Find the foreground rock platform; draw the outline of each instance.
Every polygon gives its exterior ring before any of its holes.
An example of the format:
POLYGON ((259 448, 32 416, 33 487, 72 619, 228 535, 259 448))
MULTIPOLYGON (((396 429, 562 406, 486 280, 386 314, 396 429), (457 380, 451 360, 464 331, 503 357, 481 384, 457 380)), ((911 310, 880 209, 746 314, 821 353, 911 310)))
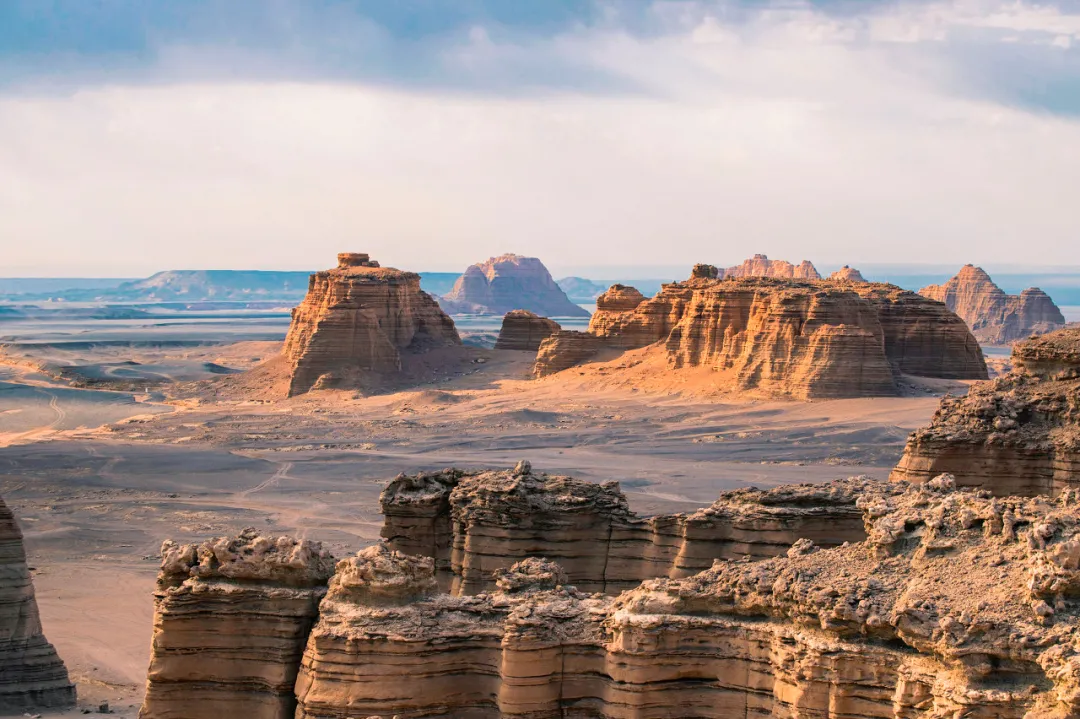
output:
POLYGON ((29 569, 27 564, 22 534, 11 511, 0 497, 0 715, 20 715, 46 709, 66 708, 75 705, 76 693, 65 666, 52 646, 44 636, 29 569))

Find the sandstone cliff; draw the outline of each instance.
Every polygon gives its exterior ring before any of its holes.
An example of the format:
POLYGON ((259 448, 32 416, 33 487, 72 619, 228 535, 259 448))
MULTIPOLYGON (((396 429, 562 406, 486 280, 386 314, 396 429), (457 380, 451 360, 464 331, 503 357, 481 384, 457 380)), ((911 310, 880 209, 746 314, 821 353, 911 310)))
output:
POLYGON ((719 277, 726 278, 753 277, 765 277, 789 279, 821 280, 821 276, 811 262, 804 260, 798 266, 783 260, 770 260, 765 254, 756 254, 751 258, 746 260, 740 265, 725 269, 719 277))
POLYGON ((548 318, 539 316, 526 310, 514 310, 505 314, 494 349, 537 351, 542 341, 561 329, 558 323, 548 318))
POLYGON ((331 556, 317 543, 282 537, 263 537, 251 528, 234 538, 221 538, 198 545, 179 545, 167 541, 162 548, 163 559, 155 598, 154 630, 146 696, 140 719, 219 719, 224 716, 249 719, 292 719, 295 709, 294 684, 305 643, 335 565, 331 556))
POLYGON ((616 481, 599 485, 566 477, 535 473, 525 461, 511 471, 466 472, 455 470, 398 477, 386 487, 380 498, 385 520, 382 536, 392 550, 434 558, 438 569, 449 574, 453 593, 473 594, 495 588, 495 572, 529 556, 542 556, 561 563, 571 584, 588 591, 613 592, 632 587, 649 578, 686 576, 710 567, 715 559, 759 558, 780 555, 802 537, 826 546, 864 538, 861 513, 854 504, 871 480, 855 479, 817 485, 788 486, 766 491, 752 489, 726 492, 710 506, 694 512, 644 518, 632 513, 616 481))
POLYGON ((588 317, 589 313, 571 301, 553 279, 547 269, 539 259, 512 254, 505 254, 471 266, 465 272, 457 281, 452 291, 439 300, 443 307, 452 314, 502 314, 517 309, 524 309, 546 317, 588 317))
POLYGON ((954 474, 961 485, 981 487, 1000 495, 1051 494, 1080 484, 1080 329, 1064 329, 1013 346, 1013 371, 1008 375, 973 386, 965 397, 945 397, 929 425, 913 433, 892 476, 896 480, 924 481, 945 471, 954 474))
POLYGON ((1026 289, 1019 295, 1008 295, 995 284, 984 270, 969 264, 964 266, 959 273, 943 285, 932 285, 919 290, 920 294, 942 302, 967 322, 976 337, 982 342, 1004 344, 1064 327, 1065 320, 1060 310, 1046 294, 1037 288, 1026 289))
POLYGON ((593 357, 603 349, 633 349, 656 345, 664 349, 671 368, 707 366, 717 371, 716 382, 733 390, 802 399, 894 395, 898 393, 895 373, 958 379, 987 377, 987 369, 978 345, 963 322, 939 303, 889 285, 853 282, 784 280, 766 278, 716 279, 714 267, 700 264, 687 282, 665 284, 656 296, 645 300, 622 288, 612 288, 591 319, 588 334, 557 333, 541 344, 534 373, 543 377, 593 357))
POLYGON ((842 268, 832 273, 828 279, 836 281, 863 282, 867 282, 858 270, 845 264, 842 268))
POLYGON ((75 688, 69 680, 67 671, 52 645, 44 637, 24 549, 22 536, 13 514, 0 498, 0 715, 28 713, 35 710, 69 707, 75 703, 75 688))
POLYGON ((338 268, 312 274, 304 302, 293 310, 292 323, 282 352, 290 370, 289 397, 312 389, 361 384, 365 373, 392 374, 400 371, 402 353, 419 353, 431 348, 461 343, 453 322, 430 296, 420 290, 420 275, 391 268, 383 268, 363 254, 347 253, 339 255, 338 268))

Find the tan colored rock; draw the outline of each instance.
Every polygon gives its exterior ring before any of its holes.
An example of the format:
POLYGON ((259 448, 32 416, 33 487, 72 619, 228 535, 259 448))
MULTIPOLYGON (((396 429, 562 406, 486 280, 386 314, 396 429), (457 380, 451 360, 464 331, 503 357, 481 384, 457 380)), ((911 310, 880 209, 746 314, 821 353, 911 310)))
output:
POLYGON ((780 260, 770 260, 765 254, 756 254, 751 258, 746 260, 740 265, 727 268, 719 276, 723 278, 758 277, 766 277, 788 279, 820 280, 822 278, 812 263, 804 260, 798 265, 780 260))
POLYGON ((828 279, 835 281, 860 282, 867 282, 858 270, 845 264, 842 268, 832 273, 828 279))
POLYGON ((162 547, 162 566, 155 595, 154 630, 146 696, 139 717, 143 719, 216 719, 241 716, 247 719, 292 719, 295 709, 294 684, 308 634, 316 618, 318 605, 334 570, 334 559, 316 542, 260 535, 252 528, 233 538, 220 538, 197 545, 178 545, 168 540, 162 547))
POLYGON ((1037 288, 1028 288, 1019 295, 1008 295, 998 287, 984 270, 969 264, 964 266, 959 273, 943 285, 931 285, 918 291, 922 295, 943 302, 966 322, 980 341, 995 344, 1004 344, 1065 327, 1065 320, 1060 310, 1044 292, 1037 288))
POLYGON ((1080 484, 1080 329, 1064 329, 1013 346, 1013 371, 1006 376, 974 385, 964 397, 944 397, 930 424, 911 434, 902 457, 892 474, 892 479, 921 482, 945 472, 953 474, 960 485, 980 487, 999 495, 1055 494, 1080 484))
POLYGON ((684 577, 711 566, 715 559, 761 558, 780 555, 804 537, 826 547, 863 538, 862 516, 855 505, 857 497, 874 482, 860 478, 817 485, 787 486, 766 491, 748 489, 725 492, 712 505, 692 513, 639 517, 631 511, 616 481, 599 485, 567 477, 533 473, 527 462, 512 470, 468 473, 453 469, 411 476, 401 475, 389 484, 380 497, 385 520, 382 535, 388 546, 399 551, 433 558, 439 570, 450 576, 444 583, 456 593, 470 594, 495 589, 496 573, 527 557, 547 557, 563 566, 569 583, 588 591, 615 592, 631 587, 650 577, 684 577))
POLYGON ((292 321, 283 351, 290 373, 288 396, 301 394, 314 388, 351 387, 362 385, 366 374, 391 375, 401 371, 402 353, 419 353, 435 347, 462 344, 453 322, 430 296, 420 290, 419 274, 379 266, 362 253, 342 253, 336 269, 316 273, 311 276, 308 292, 302 304, 293 310, 292 321))
POLYGON ((0 715, 20 714, 49 709, 67 708, 75 704, 76 692, 63 663, 52 646, 44 636, 24 548, 22 534, 11 511, 0 498, 0 715))
POLYGON ((543 340, 562 329, 558 323, 548 318, 539 316, 526 310, 513 310, 505 315, 494 348, 498 350, 512 350, 537 351, 543 340))
POLYGON ((544 317, 588 317, 590 313, 571 301, 553 279, 547 269, 539 259, 512 254, 505 254, 471 266, 465 272, 457 281, 452 291, 440 299, 442 306, 451 314, 503 314, 516 309, 524 309, 544 317))
POLYGON ((567 330, 559 330, 543 340, 539 346, 533 372, 537 378, 553 374, 594 358, 603 347, 603 343, 594 335, 586 332, 567 330))

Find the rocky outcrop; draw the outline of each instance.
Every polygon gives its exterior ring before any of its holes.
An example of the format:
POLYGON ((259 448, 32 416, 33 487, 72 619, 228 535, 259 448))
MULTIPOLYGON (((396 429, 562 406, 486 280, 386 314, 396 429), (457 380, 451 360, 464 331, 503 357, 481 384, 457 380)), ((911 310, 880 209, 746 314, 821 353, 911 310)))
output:
POLYGON ((858 270, 845 264, 842 268, 829 275, 829 280, 837 281, 858 282, 867 282, 858 270))
POLYGON ((684 577, 707 568, 717 559, 761 558, 784 554, 796 541, 805 538, 826 546, 863 539, 863 525, 855 500, 868 486, 880 484, 861 478, 816 485, 787 486, 767 491, 748 489, 726 492, 710 506, 692 513, 641 517, 631 512, 617 483, 593 484, 568 477, 534 473, 524 461, 511 471, 464 472, 457 470, 398 477, 386 487, 380 499, 385 519, 382 535, 390 549, 433 558, 439 571, 448 573, 453 593, 473 594, 495 588, 495 572, 533 555, 559 561, 570 583, 586 591, 618 592, 653 577, 684 577))
POLYGON ((198 545, 180 545, 167 541, 162 548, 162 561, 155 598, 154 630, 146 696, 140 715, 140 719, 217 719, 234 716, 249 719, 292 719, 295 709, 294 684, 307 638, 335 563, 319 543, 283 537, 267 537, 250 528, 234 538, 221 538, 198 545))
POLYGON ((75 703, 76 693, 63 663, 52 646, 44 636, 24 548, 22 535, 13 514, 0 498, 0 715, 28 713, 35 710, 70 707, 75 703))
POLYGON ((456 282, 452 291, 439 300, 442 305, 450 314, 502 314, 517 309, 524 309, 546 317, 588 317, 590 313, 572 302, 555 282, 540 259, 511 254, 505 254, 471 266, 465 272, 456 282))
POLYGON ((292 396, 317 388, 359 386, 367 374, 392 375, 400 371, 403 353, 419 353, 434 347, 462 344, 453 322, 430 296, 420 290, 420 278, 417 274, 380 266, 365 254, 345 253, 340 255, 338 268, 312 274, 304 302, 292 311, 292 323, 282 352, 290 371, 288 394, 292 396))
POLYGON ((821 280, 821 276, 811 262, 803 260, 798 266, 783 260, 770 260, 765 254, 756 254, 751 258, 746 260, 740 265, 725 269, 719 276, 723 278, 758 277, 766 277, 788 279, 821 280))
POLYGON ((548 318, 539 316, 526 310, 513 310, 505 315, 494 348, 498 350, 516 350, 537 351, 544 340, 561 329, 558 323, 548 318))
POLYGON ((757 278, 714 279, 711 266, 698 266, 689 281, 666 284, 655 297, 640 300, 623 288, 613 288, 591 319, 588 335, 559 333, 542 344, 534 372, 541 377, 593 358, 604 348, 624 350, 656 345, 662 348, 672 368, 708 366, 716 371, 715 384, 739 391, 801 399, 897 395, 896 374, 959 379, 986 378, 987 370, 979 346, 963 322, 941 304, 887 284, 757 278))
POLYGON ((962 486, 977 486, 999 495, 1053 494, 1080 485, 1080 329, 1065 329, 1014 345, 1012 373, 972 387, 964 397, 944 397, 930 424, 912 434, 892 477, 897 480, 925 481, 945 471, 953 474, 962 486))
POLYGON ((966 322, 980 341, 995 344, 1003 344, 1062 328, 1065 324, 1064 316, 1048 295, 1038 288, 1025 289, 1020 295, 1008 295, 996 285, 985 271, 969 264, 964 266, 959 273, 943 285, 931 285, 918 291, 922 295, 943 302, 966 322))

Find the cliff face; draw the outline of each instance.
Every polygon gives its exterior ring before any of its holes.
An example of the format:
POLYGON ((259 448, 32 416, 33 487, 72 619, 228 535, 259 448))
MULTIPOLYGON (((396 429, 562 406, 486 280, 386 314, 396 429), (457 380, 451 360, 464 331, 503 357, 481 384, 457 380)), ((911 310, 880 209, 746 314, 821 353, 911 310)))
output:
POLYGON ((798 266, 782 260, 770 260, 765 254, 756 254, 751 258, 746 260, 740 265, 725 269, 719 276, 723 278, 756 277, 766 277, 788 279, 797 279, 818 280, 822 279, 819 273, 811 262, 804 260, 798 266))
POLYGON ((0 498, 0 715, 29 713, 34 710, 69 707, 75 703, 76 693, 63 663, 52 646, 44 637, 23 544, 23 538, 13 514, 0 498))
POLYGON ((284 537, 263 537, 251 528, 235 538, 221 538, 198 545, 179 545, 167 541, 162 549, 163 560, 155 598, 154 630, 147 691, 139 719, 216 719, 241 716, 247 719, 293 719, 295 707, 294 685, 305 643, 335 564, 331 556, 316 543, 284 537))
POLYGON ((855 506, 856 498, 871 482, 859 479, 824 484, 783 487, 767 491, 739 490, 722 494, 712 505, 695 512, 642 518, 632 513, 616 482, 599 485, 567 477, 533 473, 526 462, 513 470, 466 473, 458 470, 399 477, 389 484, 380 498, 385 520, 382 536, 390 548, 435 559, 437 569, 449 574, 453 593, 473 594, 495 588, 495 573, 529 556, 543 556, 560 563, 570 583, 585 591, 613 592, 632 587, 651 577, 685 577, 711 566, 716 559, 762 558, 780 555, 802 537, 827 546, 864 538, 861 513, 855 506))
POLYGON ((600 303, 590 323, 588 337, 554 335, 541 345, 534 374, 541 376, 569 367, 605 348, 632 349, 657 344, 663 347, 672 368, 707 366, 717 370, 717 381, 739 390, 804 399, 812 398, 897 395, 894 371, 913 375, 952 378, 986 378, 986 367, 977 343, 962 321, 940 304, 888 285, 845 282, 784 280, 766 278, 714 279, 715 267, 701 265, 687 282, 666 284, 653 299, 637 298, 622 288, 612 288, 610 299, 600 303))
POLYGON ((1080 484, 1080 329, 1065 329, 1014 345, 1012 360, 1015 369, 1006 376, 973 386, 965 397, 944 397, 930 424, 912 434, 892 477, 897 480, 924 481, 942 472, 954 473, 960 485, 981 487, 999 495, 1055 494, 1080 484))
POLYGON ((383 268, 363 254, 339 254, 339 267, 311 275, 307 297, 293 310, 292 323, 282 351, 291 371, 289 396, 304 393, 315 387, 349 386, 366 373, 392 374, 401 370, 401 353, 424 351, 430 348, 461 343, 453 322, 430 296, 420 290, 420 275, 391 268, 383 268))
POLYGON ((511 254, 506 254, 469 267, 457 281, 452 291, 439 300, 446 310, 454 314, 503 314, 516 309, 524 309, 546 317, 589 317, 588 312, 572 302, 555 282, 540 259, 511 254))
POLYGON ((514 310, 505 314, 494 349, 537 351, 542 341, 561 329, 560 325, 553 320, 525 310, 514 310))
POLYGON ((975 336, 982 342, 1004 344, 1064 327, 1065 320, 1060 310, 1046 294, 1037 288, 1026 289, 1019 295, 1006 295, 981 268, 966 264, 958 274, 943 285, 932 285, 919 290, 920 294, 944 303, 970 326, 975 336))

